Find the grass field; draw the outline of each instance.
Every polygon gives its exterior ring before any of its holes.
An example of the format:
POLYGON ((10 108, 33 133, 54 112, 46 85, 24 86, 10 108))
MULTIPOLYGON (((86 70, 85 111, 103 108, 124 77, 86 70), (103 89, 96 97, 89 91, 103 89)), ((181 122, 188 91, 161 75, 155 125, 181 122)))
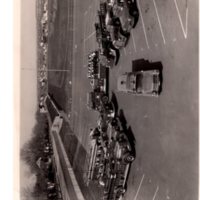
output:
POLYGON ((68 15, 73 14, 73 5, 71 1, 60 0, 55 5, 54 1, 50 1, 49 4, 50 10, 49 14, 51 19, 49 24, 51 32, 48 39, 49 40, 48 59, 48 68, 52 70, 65 70, 63 71, 49 71, 48 76, 49 85, 48 87, 49 93, 53 95, 57 102, 66 113, 70 112, 71 108, 71 102, 70 104, 71 94, 71 87, 70 80, 71 82, 72 62, 72 54, 73 34, 72 29, 73 24, 69 20, 68 15), (68 10, 69 14, 66 14, 68 10), (54 9, 51 8, 54 7, 54 9))

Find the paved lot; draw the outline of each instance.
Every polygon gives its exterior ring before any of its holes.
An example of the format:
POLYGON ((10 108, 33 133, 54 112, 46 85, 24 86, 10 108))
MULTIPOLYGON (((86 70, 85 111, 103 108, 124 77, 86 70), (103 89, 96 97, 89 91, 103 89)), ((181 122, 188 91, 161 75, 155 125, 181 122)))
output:
MULTIPOLYGON (((198 61, 197 52, 198 48, 197 39, 197 23, 195 24, 197 17, 196 2, 170 1, 151 1, 139 0, 138 5, 140 12, 140 19, 136 27, 132 32, 132 36, 126 49, 122 50, 119 64, 110 73, 110 89, 115 92, 118 100, 119 107, 123 109, 127 122, 131 127, 134 133, 136 140, 136 144, 137 158, 130 173, 129 183, 127 195, 127 199, 170 199, 197 199, 197 177, 198 157, 197 153, 198 147, 198 122, 197 111, 198 95, 197 91, 198 79, 198 61), (118 75, 127 71, 131 71, 131 60, 144 58, 154 62, 159 61, 163 64, 163 92, 159 98, 137 97, 117 92, 116 87, 116 83, 118 75)), ((85 99, 85 93, 88 89, 88 83, 86 79, 86 69, 82 66, 86 64, 86 59, 83 58, 82 64, 74 65, 81 71, 79 81, 73 76, 73 83, 80 83, 80 89, 74 91, 79 93, 73 95, 74 108, 74 127, 83 144, 87 146, 87 141, 86 135, 89 128, 95 120, 91 120, 89 116, 93 119, 93 114, 84 109, 85 99)), ((82 38, 78 35, 75 40, 80 45, 78 40, 83 41, 82 49, 83 55, 87 55, 91 50, 95 48, 95 37, 93 24, 95 19, 95 8, 98 4, 93 1, 88 1, 88 6, 80 12, 81 16, 79 21, 83 26, 78 33, 82 32, 82 38)), ((76 23, 75 28, 81 28, 76 23)))
MULTIPOLYGON (((136 160, 132 166, 130 173, 128 184, 128 189, 125 199, 143 200, 150 199, 154 200, 159 199, 169 199, 184 200, 197 199, 198 167, 198 54, 198 5, 197 1, 165 0, 139 0, 138 4, 140 15, 139 21, 135 29, 132 31, 130 40, 126 48, 122 50, 120 60, 117 66, 110 71, 110 90, 116 94, 119 108, 123 110, 128 126, 130 126, 136 139, 136 160), (121 74, 132 69, 131 61, 143 58, 153 62, 161 61, 163 68, 163 90, 159 98, 145 97, 137 97, 132 95, 124 94, 118 92, 116 86, 117 77, 121 74)), ((98 5, 98 0, 84 0, 86 1, 75 0, 74 3, 73 61, 72 90, 72 108, 71 123, 73 130, 82 146, 88 151, 88 144, 89 140, 88 135, 89 129, 95 125, 97 118, 97 113, 87 110, 86 105, 86 92, 90 90, 89 82, 86 77, 86 56, 90 51, 95 49, 96 45, 93 25, 96 17, 96 9, 98 5)))

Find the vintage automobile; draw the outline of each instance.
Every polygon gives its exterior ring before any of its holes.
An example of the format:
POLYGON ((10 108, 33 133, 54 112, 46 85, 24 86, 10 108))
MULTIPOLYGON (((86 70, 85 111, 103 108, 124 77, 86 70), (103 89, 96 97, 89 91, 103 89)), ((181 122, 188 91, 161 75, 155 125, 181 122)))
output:
POLYGON ((148 70, 146 71, 140 70, 138 71, 126 73, 120 76, 119 76, 117 85, 118 91, 120 91, 130 93, 137 95, 152 96, 157 96, 160 94, 161 84, 160 75, 160 71, 158 70, 148 70))
POLYGON ((99 22, 97 23, 95 23, 96 36, 96 40, 99 46, 98 51, 99 49, 99 58, 103 65, 104 65, 111 68, 112 66, 117 64, 119 59, 120 54, 118 49, 114 47, 111 40, 110 33, 106 30, 105 19, 105 15, 100 14, 100 12, 98 12, 99 16, 99 22))
MULTIPOLYGON (((111 200, 109 199, 117 200, 122 199, 123 196, 126 190, 126 186, 128 178, 128 174, 130 169, 131 164, 134 160, 135 158, 131 147, 128 139, 125 133, 122 129, 118 128, 116 130, 116 126, 113 126, 113 123, 109 123, 107 132, 108 134, 108 139, 107 156, 108 154, 107 164, 104 168, 104 172, 101 177, 99 181, 99 183, 104 189, 103 200, 111 200)), ((118 118, 115 122, 115 123, 119 123, 118 118)))
POLYGON ((107 50, 102 49, 98 48, 100 49, 91 52, 88 56, 88 69, 91 69, 98 65, 98 63, 100 63, 106 67, 111 68, 114 66, 117 61, 116 62, 117 56, 116 52, 112 49, 105 49, 107 50))
POLYGON ((90 131, 91 147, 90 159, 88 171, 88 182, 93 181, 99 184, 99 186, 103 188, 103 200, 121 200, 126 191, 126 186, 129 172, 131 165, 135 158, 133 151, 127 136, 122 126, 119 118, 115 116, 107 118, 106 116, 100 115, 98 122, 96 127, 90 131))
POLYGON ((107 131, 108 123, 112 121, 112 120, 115 116, 115 110, 113 105, 110 101, 104 108, 104 110, 102 110, 97 121, 97 126, 99 130, 99 131, 104 132, 106 132, 107 131))
POLYGON ((106 93, 102 91, 96 90, 94 90, 88 93, 87 94, 87 105, 88 109, 96 110, 97 111, 101 111, 105 104, 106 105, 108 102, 108 97, 106 93))
POLYGON ((119 55, 118 55, 116 51, 112 49, 107 50, 99 51, 99 59, 101 63, 105 66, 109 68, 111 68, 115 65, 117 64, 119 55))
POLYGON ((115 153, 116 159, 120 160, 125 163, 128 163, 134 161, 135 158, 134 153, 133 147, 131 145, 124 129, 123 128, 119 119, 119 117, 115 116, 116 117, 112 119, 108 125, 108 127, 107 132, 110 143, 114 142, 115 144, 115 148, 114 146, 113 150, 115 153))
POLYGON ((111 6, 107 11, 106 13, 105 20, 106 28, 110 35, 111 40, 114 47, 118 49, 119 49, 126 46, 128 40, 130 35, 130 33, 126 32, 124 32, 121 26, 121 24, 119 18, 115 17, 113 13, 111 6))
POLYGON ((122 1, 116 0, 110 0, 108 4, 112 6, 113 14, 120 19, 120 21, 122 28, 125 32, 130 32, 133 27, 134 29, 138 21, 139 16, 139 12, 137 7, 136 0, 132 1, 133 0, 120 0, 122 1))

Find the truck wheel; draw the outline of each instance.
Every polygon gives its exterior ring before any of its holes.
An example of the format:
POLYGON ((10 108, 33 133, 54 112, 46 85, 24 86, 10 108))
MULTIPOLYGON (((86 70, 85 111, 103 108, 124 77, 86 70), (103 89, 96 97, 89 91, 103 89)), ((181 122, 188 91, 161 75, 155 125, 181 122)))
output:
POLYGON ((119 191, 122 195, 123 194, 127 191, 123 188, 120 188, 119 191))
POLYGON ((102 97, 102 101, 105 105, 108 101, 108 97, 106 95, 102 97))
POLYGON ((126 163, 130 163, 134 161, 135 159, 135 157, 130 153, 126 153, 124 156, 124 160, 126 163))
POLYGON ((120 185, 116 188, 115 189, 115 193, 120 193, 122 195, 126 192, 125 188, 122 187, 124 186, 120 185))
POLYGON ((117 125, 117 121, 114 117, 114 119, 112 119, 111 124, 112 126, 116 126, 117 125))

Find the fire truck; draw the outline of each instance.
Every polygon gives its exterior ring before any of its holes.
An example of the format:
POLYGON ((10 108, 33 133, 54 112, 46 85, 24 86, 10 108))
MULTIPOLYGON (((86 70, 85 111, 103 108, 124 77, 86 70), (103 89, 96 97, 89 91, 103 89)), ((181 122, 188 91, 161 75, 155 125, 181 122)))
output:
POLYGON ((126 186, 129 172, 131 165, 135 158, 134 152, 125 131, 123 131, 120 120, 116 116, 116 118, 110 121, 106 130, 101 130, 97 127, 91 131, 90 135, 91 139, 94 144, 91 152, 89 172, 90 176, 87 177, 90 178, 90 181, 94 181, 100 185, 104 189, 103 196, 103 200, 118 200, 122 199, 124 194, 126 191, 126 186))
MULTIPOLYGON (((109 104, 108 91, 108 69, 104 65, 99 62, 94 61, 92 67, 91 65, 89 70, 88 68, 88 77, 90 81, 91 86, 93 90, 91 92, 87 93, 87 106, 88 108, 93 110, 100 111, 109 104)), ((97 60, 96 55, 97 57, 98 52, 95 51, 90 54, 90 59, 97 60)))

